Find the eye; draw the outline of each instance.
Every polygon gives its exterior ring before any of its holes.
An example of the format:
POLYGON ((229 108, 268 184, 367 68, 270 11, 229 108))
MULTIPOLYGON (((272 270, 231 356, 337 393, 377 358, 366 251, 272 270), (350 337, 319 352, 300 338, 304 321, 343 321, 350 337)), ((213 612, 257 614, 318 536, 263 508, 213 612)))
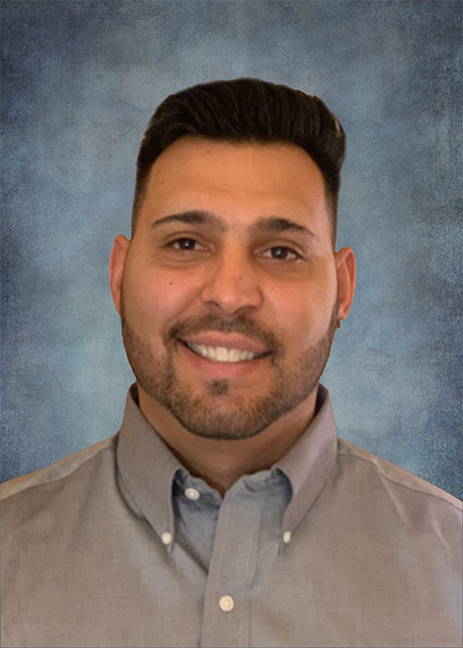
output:
POLYGON ((280 261, 296 260, 302 258, 300 254, 288 247, 284 246, 275 246, 263 252, 262 256, 265 258, 269 258, 273 260, 282 260, 280 261))
POLYGON ((192 238, 183 237, 174 240, 168 243, 167 247, 182 251, 192 251, 197 250, 199 245, 197 241, 192 238))

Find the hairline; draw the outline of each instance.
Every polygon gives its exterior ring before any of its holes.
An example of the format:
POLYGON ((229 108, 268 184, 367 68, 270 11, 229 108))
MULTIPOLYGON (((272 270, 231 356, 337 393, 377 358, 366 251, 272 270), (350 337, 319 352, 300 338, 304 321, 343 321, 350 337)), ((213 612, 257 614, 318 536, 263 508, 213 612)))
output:
POLYGON ((187 137, 192 139, 205 140, 211 142, 238 144, 253 144, 265 146, 275 144, 284 144, 290 146, 294 146, 303 151, 312 161, 316 166, 322 177, 327 216, 330 224, 333 249, 335 248, 337 233, 337 229, 336 225, 337 219, 338 198, 330 188, 323 172, 319 165, 305 148, 300 145, 290 141, 277 139, 269 141, 251 137, 235 138, 217 137, 205 136, 198 134, 185 133, 176 138, 167 145, 154 159, 149 166, 143 169, 141 184, 138 179, 139 171, 137 171, 136 186, 136 194, 133 205, 131 223, 131 238, 135 234, 141 210, 145 201, 147 193, 150 175, 154 165, 164 152, 167 150, 176 142, 187 137))

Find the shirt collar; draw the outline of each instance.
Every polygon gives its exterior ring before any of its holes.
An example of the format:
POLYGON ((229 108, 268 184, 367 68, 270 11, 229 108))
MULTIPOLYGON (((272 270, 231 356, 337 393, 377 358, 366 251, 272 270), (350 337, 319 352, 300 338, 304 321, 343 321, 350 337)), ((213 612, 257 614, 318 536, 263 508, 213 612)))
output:
POLYGON ((335 466, 337 453, 337 432, 330 398, 328 390, 320 384, 317 396, 316 414, 303 434, 289 451, 276 465, 289 479, 292 489, 292 496, 285 513, 283 524, 284 530, 291 532, 297 527, 320 493, 330 476, 335 466))
POLYGON ((173 545, 175 529, 172 497, 173 483, 176 475, 186 471, 161 438, 155 431, 141 412, 138 406, 138 396, 136 383, 129 388, 123 420, 119 435, 117 450, 117 462, 122 491, 127 491, 132 504, 134 504, 155 530, 166 546, 173 545), (170 535, 171 542, 166 542, 170 535))
MULTIPOLYGON (((128 391, 124 416, 118 439, 117 458, 121 486, 135 506, 148 521, 162 539, 171 538, 172 542, 164 544, 172 546, 175 532, 173 501, 173 485, 176 477, 188 478, 188 473, 139 410, 136 383, 128 391)), ((281 471, 291 484, 291 498, 286 510, 283 521, 283 531, 294 531, 325 485, 335 465, 337 442, 335 422, 328 390, 320 384, 317 399, 316 415, 304 433, 290 450, 274 467, 271 472, 281 471)))

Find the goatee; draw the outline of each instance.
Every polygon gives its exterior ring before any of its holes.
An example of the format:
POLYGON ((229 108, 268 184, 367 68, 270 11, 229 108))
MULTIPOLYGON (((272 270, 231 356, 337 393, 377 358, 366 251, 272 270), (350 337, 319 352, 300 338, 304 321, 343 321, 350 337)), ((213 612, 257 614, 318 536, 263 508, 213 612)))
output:
POLYGON ((273 332, 264 329, 251 319, 243 315, 226 320, 214 315, 180 321, 168 331, 164 339, 164 350, 154 351, 148 342, 139 336, 129 323, 122 298, 121 310, 122 335, 128 359, 139 386, 171 412, 181 425, 195 435, 212 439, 239 440, 253 437, 305 400, 315 389, 327 363, 338 322, 338 300, 333 308, 328 329, 318 342, 303 352, 295 364, 289 367, 284 347, 273 332), (182 379, 175 369, 175 355, 178 351, 179 339, 184 339, 189 335, 206 331, 216 331, 224 333, 239 333, 264 344, 271 354, 264 361, 269 363, 269 371, 273 373, 270 386, 263 394, 256 396, 237 395, 230 380, 210 380, 203 395, 196 393, 192 386, 182 379))

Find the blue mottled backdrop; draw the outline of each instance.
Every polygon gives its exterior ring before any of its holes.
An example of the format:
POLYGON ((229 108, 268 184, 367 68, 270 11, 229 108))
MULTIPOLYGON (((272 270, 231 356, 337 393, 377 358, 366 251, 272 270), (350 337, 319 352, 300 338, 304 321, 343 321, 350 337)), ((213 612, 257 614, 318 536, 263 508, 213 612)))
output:
POLYGON ((253 76, 284 83, 321 96, 340 118, 348 135, 348 157, 345 165, 339 220, 339 246, 352 245, 358 257, 358 286, 351 314, 337 335, 324 381, 331 391, 340 436, 461 497, 461 213, 461 86, 462 2, 448 0, 350 1, 340 0, 274 1, 2 0, 2 56, 2 370, 3 480, 40 468, 116 432, 121 421, 127 386, 133 381, 120 338, 119 321, 109 296, 107 263, 114 236, 129 232, 135 158, 141 134, 156 105, 168 94, 189 85, 218 78, 253 76))

